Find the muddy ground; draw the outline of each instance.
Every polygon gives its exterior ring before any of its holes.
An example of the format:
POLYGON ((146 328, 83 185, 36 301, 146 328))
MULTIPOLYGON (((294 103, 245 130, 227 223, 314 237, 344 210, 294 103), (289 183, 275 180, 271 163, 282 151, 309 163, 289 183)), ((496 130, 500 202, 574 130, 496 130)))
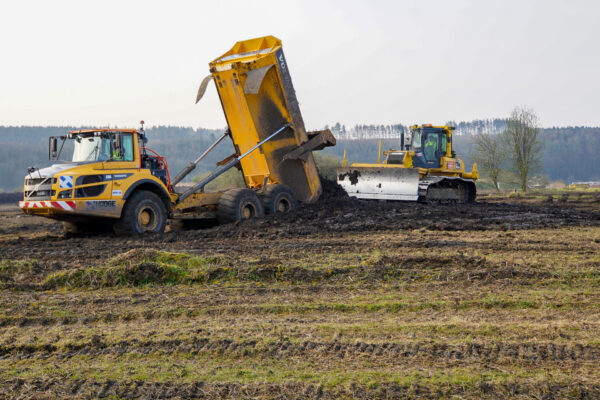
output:
MULTIPOLYGON (((61 257, 60 263, 69 266, 94 264, 99 257, 110 257, 128 250, 138 248, 153 248, 171 251, 201 251, 209 247, 211 251, 252 255, 260 254, 262 246, 254 241, 259 239, 271 250, 284 246, 289 248, 289 240, 319 237, 339 237, 348 234, 380 232, 392 232, 396 230, 439 231, 442 236, 444 232, 499 231, 554 228, 574 226, 600 226, 600 196, 594 195, 583 199, 577 194, 565 201, 549 203, 545 198, 541 200, 481 197, 476 204, 463 205, 449 204, 426 204, 403 202, 379 202, 363 201, 347 197, 341 188, 334 183, 328 183, 321 199, 317 204, 303 205, 292 212, 239 223, 220 226, 208 229, 184 230, 177 227, 161 235, 146 235, 142 237, 117 238, 109 232, 73 238, 63 235, 61 222, 21 214, 10 204, 0 205, 0 234, 3 258, 14 259, 34 257, 42 262, 61 257)), ((366 241, 365 250, 371 248, 372 244, 366 241)), ((423 243, 418 246, 429 247, 428 243, 423 243)), ((448 237, 461 235, 447 233, 448 237)))
POLYGON ((345 198, 335 185, 328 185, 320 203, 303 206, 288 214, 201 230, 173 230, 162 235, 122 238, 105 235, 66 237, 57 222, 23 215, 9 205, 0 206, 0 397, 19 398, 429 398, 600 398, 600 342, 600 199, 595 195, 509 197, 482 196, 475 205, 437 205, 365 202, 345 198))

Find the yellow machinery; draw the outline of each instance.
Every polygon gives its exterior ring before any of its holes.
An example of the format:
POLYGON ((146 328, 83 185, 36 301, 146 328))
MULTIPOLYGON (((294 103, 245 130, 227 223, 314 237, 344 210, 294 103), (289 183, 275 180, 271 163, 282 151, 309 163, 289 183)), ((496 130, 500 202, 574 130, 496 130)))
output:
POLYGON ((239 42, 228 52, 210 63, 210 75, 202 82, 196 101, 200 100, 211 79, 215 83, 228 124, 228 130, 199 157, 171 180, 166 159, 145 147, 146 138, 143 128, 139 129, 98 129, 71 131, 65 136, 49 138, 49 159, 58 161, 63 150, 72 149, 72 158, 42 169, 31 168, 25 180, 24 199, 19 205, 25 213, 40 215, 65 221, 67 230, 88 230, 92 219, 112 220, 115 233, 163 232, 168 218, 190 220, 209 219, 224 223, 292 209, 299 202, 314 202, 323 191, 311 151, 335 145, 335 139, 329 130, 306 133, 280 40, 271 36, 239 42), (226 137, 231 138, 236 153, 216 164, 219 168, 201 182, 185 191, 177 191, 176 187, 216 145, 226 137), (233 167, 241 168, 247 188, 238 188, 212 193, 204 192, 205 185, 233 167))
POLYGON ((429 202, 433 201, 466 203, 475 201, 476 195, 475 181, 479 178, 475 163, 471 172, 466 172, 463 159, 457 159, 452 147, 452 133, 455 127, 424 125, 411 127, 410 145, 404 146, 404 135, 402 134, 400 150, 390 150, 382 153, 386 157, 381 163, 381 141, 377 164, 355 163, 348 167, 345 154, 342 168, 337 169, 338 182, 350 196, 366 199, 415 201, 429 202))

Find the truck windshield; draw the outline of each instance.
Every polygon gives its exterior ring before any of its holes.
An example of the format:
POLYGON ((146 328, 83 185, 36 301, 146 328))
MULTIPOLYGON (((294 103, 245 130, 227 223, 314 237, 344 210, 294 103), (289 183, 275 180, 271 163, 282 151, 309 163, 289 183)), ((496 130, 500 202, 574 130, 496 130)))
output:
POLYGON ((72 161, 75 162, 98 161, 106 161, 110 159, 110 151, 111 145, 110 138, 98 136, 90 136, 76 135, 74 139, 74 147, 72 161))

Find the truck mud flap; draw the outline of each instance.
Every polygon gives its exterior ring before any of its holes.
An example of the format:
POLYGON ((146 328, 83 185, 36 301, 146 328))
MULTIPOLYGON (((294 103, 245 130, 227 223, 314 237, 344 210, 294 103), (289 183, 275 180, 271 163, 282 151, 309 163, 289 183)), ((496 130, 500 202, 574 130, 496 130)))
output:
POLYGON ((201 84, 197 93, 197 98, 196 96, 195 104, 196 104, 201 100, 205 93, 209 82, 213 80, 213 78, 212 74, 207 76, 206 76, 201 83, 201 84))
POLYGON ((337 181, 350 196, 364 199, 414 201, 418 201, 419 179, 419 173, 417 169, 397 168, 359 167, 347 167, 337 169, 337 181))

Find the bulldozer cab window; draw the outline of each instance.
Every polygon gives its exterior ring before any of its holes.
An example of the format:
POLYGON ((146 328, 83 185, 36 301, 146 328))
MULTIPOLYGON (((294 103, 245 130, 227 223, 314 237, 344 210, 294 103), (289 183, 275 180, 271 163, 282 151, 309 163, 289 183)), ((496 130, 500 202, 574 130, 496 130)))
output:
POLYGON ((413 134, 412 145, 415 155, 413 159, 413 165, 417 167, 426 168, 440 168, 440 149, 443 149, 446 142, 442 142, 441 136, 445 136, 443 133, 436 130, 431 130, 428 129, 424 130, 415 130, 413 134))
POLYGON ((415 131, 413 134, 412 145, 413 149, 421 149, 421 144, 422 132, 420 131, 415 131))
POLYGON ((447 150, 447 135, 444 133, 442 133, 441 138, 441 152, 445 157, 447 150))
POLYGON ((425 137, 424 147, 423 150, 425 157, 426 161, 434 161, 437 157, 437 151, 439 134, 435 133, 427 133, 425 137))

